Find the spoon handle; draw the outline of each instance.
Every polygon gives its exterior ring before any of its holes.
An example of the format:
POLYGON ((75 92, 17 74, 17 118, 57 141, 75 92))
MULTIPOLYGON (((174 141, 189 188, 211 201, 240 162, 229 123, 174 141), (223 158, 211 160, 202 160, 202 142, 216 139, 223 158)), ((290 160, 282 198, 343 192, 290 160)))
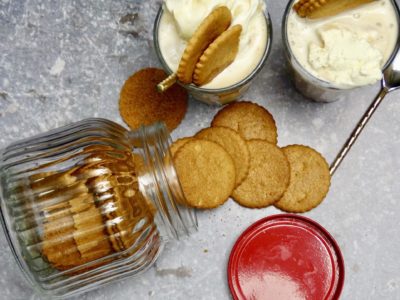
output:
POLYGON ((337 156, 330 166, 330 172, 331 176, 333 175, 339 166, 354 144, 364 128, 388 92, 387 88, 382 87, 380 91, 363 116, 360 120, 350 136, 345 143, 337 156))
POLYGON ((166 91, 168 89, 174 84, 176 83, 177 79, 177 75, 174 73, 173 73, 157 85, 156 87, 158 91, 158 92, 162 93, 166 91))

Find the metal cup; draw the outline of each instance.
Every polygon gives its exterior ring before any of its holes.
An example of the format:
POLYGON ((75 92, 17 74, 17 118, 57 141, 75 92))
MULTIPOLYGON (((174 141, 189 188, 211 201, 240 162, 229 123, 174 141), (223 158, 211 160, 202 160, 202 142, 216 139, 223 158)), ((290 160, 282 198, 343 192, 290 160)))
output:
MULTIPOLYGON (((317 102, 332 102, 345 99, 351 99, 359 90, 365 87, 358 87, 347 89, 343 88, 339 88, 332 83, 319 79, 307 71, 296 58, 291 49, 287 32, 288 26, 288 19, 293 5, 297 0, 290 0, 286 8, 283 19, 282 28, 282 39, 290 73, 295 86, 298 91, 306 97, 317 102)), ((396 12, 397 18, 397 23, 400 24, 400 12, 395 0, 390 0, 396 12)), ((393 52, 383 68, 384 71, 392 60, 399 46, 399 40, 396 46, 393 51, 393 52)))

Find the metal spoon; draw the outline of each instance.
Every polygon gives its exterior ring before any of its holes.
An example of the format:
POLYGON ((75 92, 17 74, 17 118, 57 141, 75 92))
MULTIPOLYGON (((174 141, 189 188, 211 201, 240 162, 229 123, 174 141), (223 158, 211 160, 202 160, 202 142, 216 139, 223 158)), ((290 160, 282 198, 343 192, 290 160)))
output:
POLYGON ((390 64, 384 72, 383 77, 381 81, 381 89, 375 99, 369 107, 344 145, 337 156, 333 162, 330 167, 330 174, 333 175, 358 138, 364 128, 386 95, 390 92, 400 88, 400 51, 399 49, 394 58, 390 64))

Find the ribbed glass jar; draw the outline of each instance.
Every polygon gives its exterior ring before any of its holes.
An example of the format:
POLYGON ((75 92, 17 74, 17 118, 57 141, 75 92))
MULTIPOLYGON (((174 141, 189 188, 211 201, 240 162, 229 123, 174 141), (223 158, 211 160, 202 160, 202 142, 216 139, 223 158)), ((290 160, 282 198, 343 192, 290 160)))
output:
POLYGON ((86 291, 116 280, 140 273, 148 268, 156 260, 166 241, 188 235, 198 227, 195 212, 184 205, 185 201, 169 152, 170 138, 165 126, 159 123, 141 128, 136 131, 128 131, 115 123, 102 119, 87 119, 11 145, 2 151, 0 168, 1 212, 2 225, 17 263, 33 286, 42 294, 60 298, 86 291))

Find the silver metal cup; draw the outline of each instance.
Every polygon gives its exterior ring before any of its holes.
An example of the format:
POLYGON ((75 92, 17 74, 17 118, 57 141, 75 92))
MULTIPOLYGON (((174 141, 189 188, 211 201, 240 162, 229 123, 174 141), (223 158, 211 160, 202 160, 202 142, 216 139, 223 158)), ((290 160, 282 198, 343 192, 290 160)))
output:
MULTIPOLYGON (((332 83, 319 79, 307 71, 299 62, 296 58, 291 49, 287 32, 288 26, 288 18, 293 5, 297 0, 290 0, 286 8, 283 19, 282 28, 282 38, 285 52, 288 63, 289 71, 292 77, 292 79, 297 90, 306 97, 317 102, 332 102, 345 99, 351 99, 354 94, 364 87, 359 87, 347 89, 337 87, 332 83)), ((383 68, 384 71, 392 60, 399 46, 399 40, 396 46, 393 51, 393 52, 383 68)), ((400 24, 400 12, 395 0, 391 0, 397 16, 397 23, 400 24)))

